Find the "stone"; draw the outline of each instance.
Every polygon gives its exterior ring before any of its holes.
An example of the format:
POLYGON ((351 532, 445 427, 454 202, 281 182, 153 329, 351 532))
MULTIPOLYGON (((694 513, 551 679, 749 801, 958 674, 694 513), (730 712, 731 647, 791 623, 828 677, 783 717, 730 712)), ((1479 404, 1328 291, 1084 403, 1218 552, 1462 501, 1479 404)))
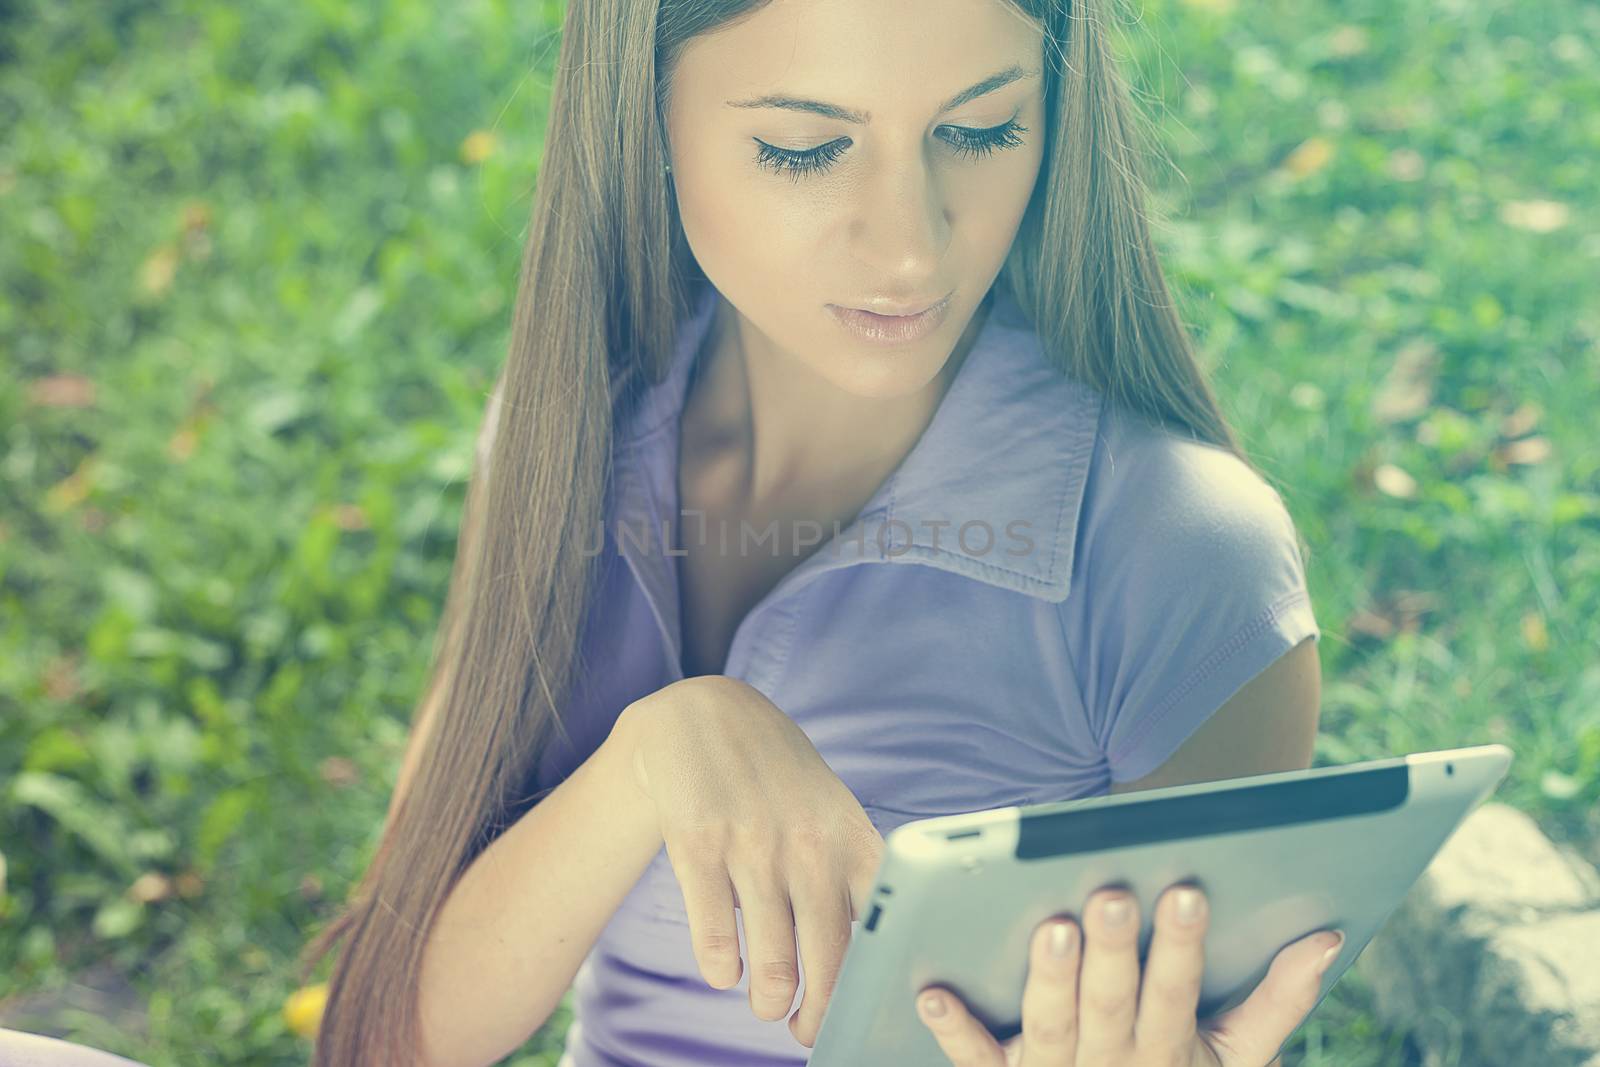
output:
POLYGON ((1386 1023, 1409 1030, 1430 1067, 1600 1067, 1600 874, 1580 858, 1550 842, 1528 815, 1500 803, 1483 804, 1464 820, 1393 915, 1358 959, 1357 966, 1373 990, 1376 1010, 1386 1023))

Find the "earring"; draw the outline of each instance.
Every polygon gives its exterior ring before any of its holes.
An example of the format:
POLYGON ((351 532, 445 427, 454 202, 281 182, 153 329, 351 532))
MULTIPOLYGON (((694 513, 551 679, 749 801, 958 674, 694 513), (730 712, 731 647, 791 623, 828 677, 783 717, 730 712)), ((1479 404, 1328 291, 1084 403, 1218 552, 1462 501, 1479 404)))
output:
POLYGON ((671 171, 671 167, 670 163, 666 163, 663 170, 664 175, 670 175, 671 171))

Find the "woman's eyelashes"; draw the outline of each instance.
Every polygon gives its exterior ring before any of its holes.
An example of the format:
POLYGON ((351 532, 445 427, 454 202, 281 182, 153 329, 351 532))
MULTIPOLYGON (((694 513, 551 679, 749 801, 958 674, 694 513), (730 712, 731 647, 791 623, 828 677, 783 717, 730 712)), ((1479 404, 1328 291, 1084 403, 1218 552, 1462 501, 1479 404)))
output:
MULTIPOLYGON (((841 156, 851 143, 848 138, 841 138, 810 149, 800 151, 780 149, 756 139, 757 147, 756 164, 775 172, 789 172, 796 178, 826 170, 841 156)), ((1019 147, 1025 142, 1017 135, 1028 130, 1014 119, 995 127, 980 129, 952 126, 938 127, 942 131, 949 131, 942 138, 961 156, 984 157, 997 150, 1019 147)))

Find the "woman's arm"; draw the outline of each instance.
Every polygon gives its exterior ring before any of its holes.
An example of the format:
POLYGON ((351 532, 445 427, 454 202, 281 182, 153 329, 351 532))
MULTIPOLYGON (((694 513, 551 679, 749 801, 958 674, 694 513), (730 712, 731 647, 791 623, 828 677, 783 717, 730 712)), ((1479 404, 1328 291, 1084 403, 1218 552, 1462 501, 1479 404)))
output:
POLYGON ((1320 715, 1320 662, 1316 640, 1306 639, 1274 661, 1229 698, 1159 767, 1138 780, 1112 784, 1108 792, 1115 794, 1310 767, 1320 715))
POLYGON ((504 832, 468 867, 443 905, 427 942, 420 981, 420 1013, 425 1046, 417 1060, 428 1067, 491 1065, 515 1049, 549 1019, 602 930, 663 844, 654 808, 633 783, 626 711, 596 752, 504 832))

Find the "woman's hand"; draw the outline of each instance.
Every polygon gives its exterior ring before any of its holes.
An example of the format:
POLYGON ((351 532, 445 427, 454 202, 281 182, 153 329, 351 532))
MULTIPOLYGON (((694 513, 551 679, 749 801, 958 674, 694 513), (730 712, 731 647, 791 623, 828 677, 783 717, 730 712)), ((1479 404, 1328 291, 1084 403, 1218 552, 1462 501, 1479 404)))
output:
POLYGON ((1316 1004, 1322 975, 1343 946, 1343 933, 1319 931, 1285 946, 1275 957, 1265 977, 1243 1003, 1201 1026, 1196 1017, 1203 966, 1203 941, 1208 919, 1205 894, 1194 886, 1172 886, 1158 899, 1154 933, 1142 976, 1137 945, 1140 926, 1137 901, 1126 889, 1104 889, 1089 898, 1084 930, 1069 919, 1054 917, 1036 928, 1022 1003, 1022 1031, 1002 1046, 948 989, 939 991, 943 1014, 931 1014, 925 1007, 932 985, 918 993, 917 1011, 955 1067, 1264 1067, 1274 1061, 1282 1044, 1316 1004), (1051 954, 1052 929, 1064 929, 1062 954, 1051 954))
POLYGON ((804 732, 756 688, 727 676, 699 676, 678 681, 629 705, 623 712, 633 749, 634 784, 654 803, 667 852, 684 897, 693 949, 702 974, 713 988, 731 988, 743 974, 734 909, 741 910, 751 971, 750 1000, 755 1016, 772 1022, 787 1013, 798 987, 796 936, 806 976, 805 997, 787 1025, 798 1041, 811 1047, 852 937, 851 924, 866 906, 885 843, 851 791, 829 768, 804 732))

